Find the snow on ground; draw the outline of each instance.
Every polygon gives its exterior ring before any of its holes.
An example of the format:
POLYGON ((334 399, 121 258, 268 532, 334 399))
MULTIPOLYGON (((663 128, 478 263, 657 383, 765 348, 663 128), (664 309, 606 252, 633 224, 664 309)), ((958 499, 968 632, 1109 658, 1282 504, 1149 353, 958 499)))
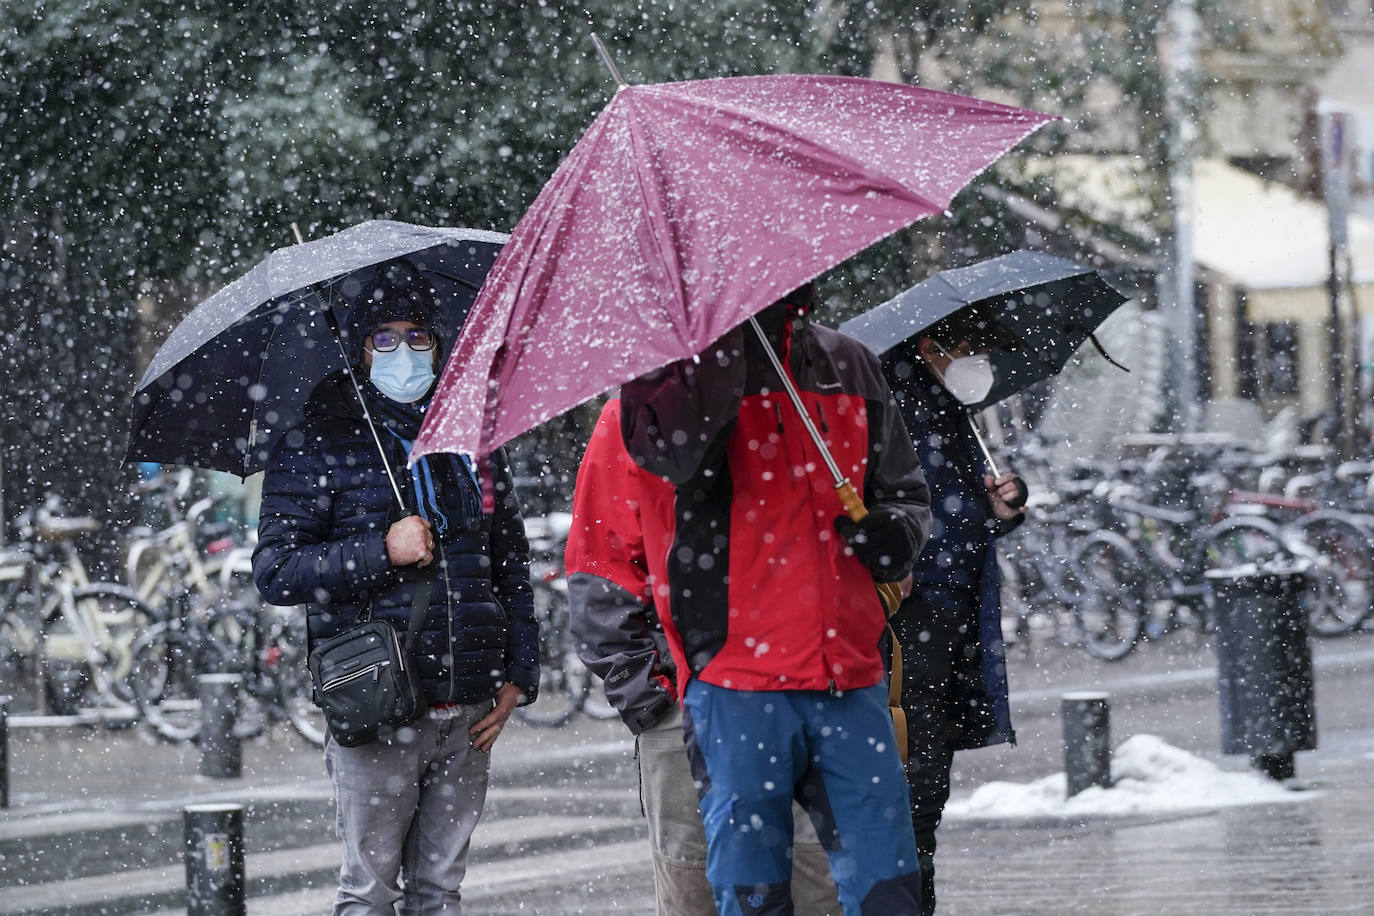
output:
POLYGON ((1075 818, 1085 816, 1152 814, 1301 800, 1321 794, 1313 791, 1295 792, 1257 773, 1228 771, 1151 735, 1141 734, 1127 739, 1115 752, 1112 762, 1113 785, 1109 790, 1094 786, 1066 800, 1066 778, 1062 771, 1031 783, 992 782, 979 787, 967 797, 952 799, 945 809, 945 819, 1075 818))

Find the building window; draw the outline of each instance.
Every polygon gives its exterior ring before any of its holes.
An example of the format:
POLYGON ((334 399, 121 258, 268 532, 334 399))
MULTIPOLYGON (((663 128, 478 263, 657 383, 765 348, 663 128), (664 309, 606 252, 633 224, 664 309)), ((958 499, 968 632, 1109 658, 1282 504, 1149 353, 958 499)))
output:
POLYGON ((1257 345, 1255 337, 1257 331, 1255 325, 1250 322, 1247 311, 1245 290, 1237 288, 1233 302, 1235 334, 1235 351, 1237 387, 1237 396, 1245 400, 1259 401, 1259 382, 1257 366, 1257 345))
POLYGON ((1265 391, 1272 396, 1289 396, 1297 394, 1299 381, 1298 360, 1298 328, 1295 322, 1273 322, 1265 325, 1265 391))

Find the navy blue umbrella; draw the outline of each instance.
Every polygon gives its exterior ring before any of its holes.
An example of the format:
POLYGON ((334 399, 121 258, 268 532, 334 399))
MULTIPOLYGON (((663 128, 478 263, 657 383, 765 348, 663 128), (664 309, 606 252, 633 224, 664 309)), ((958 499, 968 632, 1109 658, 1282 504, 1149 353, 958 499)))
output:
POLYGON ((1033 251, 1017 251, 961 268, 939 272, 881 305, 841 325, 840 330, 857 338, 880 355, 916 337, 945 317, 964 309, 996 331, 991 336, 1003 342, 988 353, 996 378, 987 397, 970 409, 985 407, 1061 371, 1074 352, 1088 339, 1112 362, 1093 335, 1098 325, 1128 299, 1100 278, 1097 272, 1070 261, 1033 251))
POLYGON ((443 313, 439 322, 445 359, 490 267, 508 236, 481 230, 427 227, 391 221, 369 221, 325 238, 273 251, 250 271, 200 304, 174 329, 154 357, 136 389, 132 430, 126 460, 143 460, 225 471, 244 477, 263 469, 278 438, 302 420, 304 407, 312 391, 326 375, 346 368, 339 342, 323 308, 332 309, 335 325, 347 329, 355 306, 397 271, 417 277, 433 289, 443 313))

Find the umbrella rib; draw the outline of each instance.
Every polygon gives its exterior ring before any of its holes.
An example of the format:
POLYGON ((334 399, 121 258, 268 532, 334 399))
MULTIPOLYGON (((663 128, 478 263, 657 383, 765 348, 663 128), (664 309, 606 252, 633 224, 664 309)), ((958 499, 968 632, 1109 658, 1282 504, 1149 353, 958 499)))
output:
MULTIPOLYGON (((246 477, 248 474, 257 430, 259 405, 266 400, 264 396, 261 400, 252 401, 252 408, 250 412, 249 439, 244 450, 243 465, 246 477)), ((276 324, 262 349, 263 356, 259 363, 257 386, 263 388, 263 377, 268 359, 268 354, 280 331, 289 322, 283 321, 276 324)), ((301 305, 305 303, 306 293, 300 293, 293 303, 288 299, 287 304, 301 305)), ((332 289, 331 280, 322 284, 327 291, 332 289)))
MULTIPOLYGON (((731 114, 794 138, 809 148, 819 148, 818 144, 809 138, 790 130, 784 125, 778 125, 765 113, 733 103, 711 99, 700 99, 691 95, 681 94, 672 96, 678 102, 718 112, 731 114)), ((1056 116, 1046 116, 1021 109, 1022 113, 1037 114, 1042 120, 1030 121, 1026 118, 1008 117, 1005 123, 1022 122, 1020 136, 1005 146, 1002 151, 989 157, 987 163, 968 176, 951 195, 951 200, 1013 147, 1051 120, 1061 120, 1056 116)), ((946 104, 987 112, 988 105, 994 105, 1000 109, 1007 107, 951 93, 935 91, 931 94, 946 97, 946 104)), ((950 203, 939 204, 901 182, 885 178, 886 183, 903 189, 918 201, 939 211, 946 209, 950 203)), ((836 150, 829 151, 859 174, 868 175, 861 160, 836 150)), ((674 86, 669 83, 642 87, 647 92, 674 86)), ((726 80, 753 80, 761 77, 733 77, 726 80)), ((832 79, 854 79, 847 77, 832 77, 832 79)))
MULTIPOLYGON (((249 399, 252 404, 250 412, 249 436, 243 454, 243 466, 246 477, 249 469, 257 431, 259 405, 266 400, 265 396, 258 400, 249 399)), ((263 377, 270 349, 280 331, 288 323, 284 321, 276 323, 263 347, 258 369, 256 384, 259 389, 263 389, 263 377)))
MULTIPOLYGON (((643 163, 657 175, 655 150, 647 134, 641 127, 638 117, 626 118, 635 160, 643 163), (640 154, 647 151, 647 156, 640 154)), ((646 185, 642 173, 637 168, 634 172, 636 185, 645 208, 656 212, 669 233, 673 232, 671 216, 666 202, 661 195, 652 195, 646 185)), ((676 255, 676 247, 671 239, 661 239, 655 232, 655 242, 665 274, 681 276, 681 261, 676 255), (674 273, 665 269, 670 263, 678 269, 674 273)), ((676 304, 681 314, 686 317, 686 304, 681 284, 673 284, 673 293, 676 298, 676 304)), ((657 186, 661 191, 662 181, 657 186)), ((653 226, 652 219, 647 225, 653 226)))
MULTIPOLYGON (((807 152, 792 150, 794 154, 804 155, 813 162, 841 161, 853 174, 862 176, 881 188, 898 188, 916 202, 939 212, 947 208, 947 204, 938 203, 900 182, 881 174, 873 174, 862 160, 833 148, 823 147, 811 139, 776 123, 764 115, 751 109, 718 101, 705 101, 692 97, 674 96, 675 101, 709 111, 732 115, 747 123, 763 127, 773 132, 785 135, 797 141, 807 152), (816 155, 821 150, 825 155, 816 155)), ((1027 131, 1028 134, 1040 125, 1036 125, 1027 131)))

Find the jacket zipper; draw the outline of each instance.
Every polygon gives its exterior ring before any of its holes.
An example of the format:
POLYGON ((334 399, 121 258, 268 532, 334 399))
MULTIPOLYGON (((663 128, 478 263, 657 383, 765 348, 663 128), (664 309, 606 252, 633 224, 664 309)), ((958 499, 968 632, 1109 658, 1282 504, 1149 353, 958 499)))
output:
POLYGON ((441 567, 443 572, 445 588, 445 605, 448 640, 447 653, 451 658, 448 666, 450 690, 449 697, 450 701, 456 694, 456 678, 454 669, 456 664, 456 647, 454 641, 452 595, 451 584, 447 567, 446 557, 440 559, 441 567))
MULTIPOLYGON (((801 452, 807 501, 814 511, 818 508, 814 491, 810 485, 810 473, 806 473, 806 463, 811 459, 808 447, 810 443, 809 437, 804 429, 798 436, 798 445, 801 452)), ((822 638, 821 657, 825 675, 828 682, 828 692, 835 695, 839 689, 832 672, 833 668, 824 634, 831 626, 831 622, 823 617, 820 622, 822 638)), ((787 345, 783 363, 786 372, 800 393, 804 390, 800 381, 792 370, 790 357, 793 353, 790 321, 788 325, 787 345)), ((829 431, 821 401, 817 398, 816 407, 822 432, 828 437, 829 431)), ((804 367, 809 369, 810 363, 803 348, 801 361, 804 367)), ((783 436, 784 447, 787 451, 789 465, 791 460, 788 438, 783 436)), ((802 396, 802 410, 809 412, 809 408, 802 396)), ((781 430, 781 413, 779 412, 779 425, 781 430)), ((820 456, 817 452, 816 459, 820 461, 820 456)))
POLYGON ((367 675, 372 674, 374 682, 379 678, 380 669, 390 666, 390 661, 382 661, 363 667, 356 671, 336 678, 323 685, 321 690, 326 692, 367 675))
POLYGON ((405 656, 404 647, 402 643, 398 632, 392 627, 392 634, 396 649, 396 655, 398 667, 403 675, 405 672, 404 660, 405 656))

